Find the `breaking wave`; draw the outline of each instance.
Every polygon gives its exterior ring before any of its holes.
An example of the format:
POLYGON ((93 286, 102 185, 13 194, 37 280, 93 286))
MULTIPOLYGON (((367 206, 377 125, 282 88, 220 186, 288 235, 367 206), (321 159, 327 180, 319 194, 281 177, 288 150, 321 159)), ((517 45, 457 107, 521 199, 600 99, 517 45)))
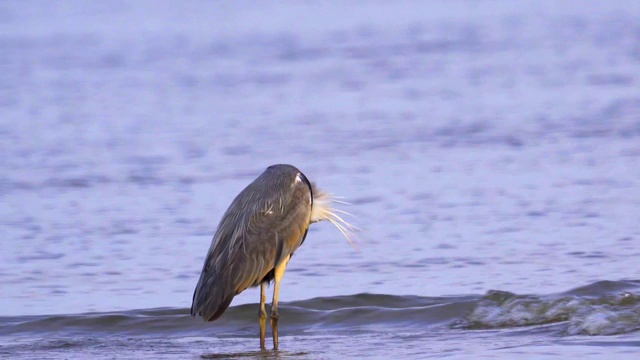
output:
MULTIPOLYGON (((640 280, 603 281, 558 294, 544 295, 521 295, 499 290, 490 290, 483 296, 476 295, 441 297, 402 296, 373 294, 363 294, 318 298, 281 304, 281 333, 294 334, 371 332, 414 329, 449 329, 455 331, 467 331, 489 329, 510 329, 553 332, 562 335, 611 335, 640 331, 640 280)), ((257 324, 257 304, 246 304, 231 308, 215 323, 206 323, 190 317, 188 309, 166 308, 68 315, 51 315, 0 317, 0 336, 45 337, 53 333, 58 337, 81 335, 85 337, 112 335, 163 337, 168 335, 179 336, 207 336, 222 337, 255 336, 257 324)))

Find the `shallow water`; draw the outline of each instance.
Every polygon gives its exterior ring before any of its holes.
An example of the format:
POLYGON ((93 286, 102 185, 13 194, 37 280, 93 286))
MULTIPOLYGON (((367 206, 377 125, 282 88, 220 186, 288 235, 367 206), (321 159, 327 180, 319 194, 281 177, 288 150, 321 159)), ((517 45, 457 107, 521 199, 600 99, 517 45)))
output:
POLYGON ((187 309, 165 308, 71 315, 45 315, 0 317, 0 335, 3 339, 0 354, 18 358, 67 358, 70 353, 99 358, 112 358, 116 353, 132 357, 148 355, 158 358, 190 355, 205 358, 303 358, 316 359, 367 355, 376 358, 399 356, 404 358, 479 355, 509 358, 523 351, 534 356, 565 347, 572 348, 561 353, 568 355, 577 348, 590 348, 585 355, 622 354, 636 354, 640 343, 636 333, 640 330, 640 296, 636 295, 640 289, 640 281, 612 282, 603 281, 563 293, 543 296, 521 295, 500 291, 491 291, 484 295, 432 297, 362 294, 309 299, 282 304, 281 346, 283 351, 251 351, 257 344, 256 304, 247 304, 230 308, 214 325, 192 320, 187 309))
POLYGON ((93 2, 34 2, 30 8, 8 1, 0 4, 0 155, 0 285, 0 357, 86 358, 176 358, 203 356, 273 358, 400 357, 600 358, 605 354, 631 355, 640 352, 637 261, 640 255, 640 5, 635 1, 576 3, 493 1, 490 7, 467 1, 428 4, 417 2, 331 4, 281 3, 257 7, 248 3, 93 2), (288 267, 282 286, 281 352, 257 352, 257 290, 246 290, 220 320, 207 325, 186 315, 214 228, 235 194, 272 163, 293 163, 321 187, 346 198, 352 222, 359 227, 356 252, 330 224, 316 224, 288 267))

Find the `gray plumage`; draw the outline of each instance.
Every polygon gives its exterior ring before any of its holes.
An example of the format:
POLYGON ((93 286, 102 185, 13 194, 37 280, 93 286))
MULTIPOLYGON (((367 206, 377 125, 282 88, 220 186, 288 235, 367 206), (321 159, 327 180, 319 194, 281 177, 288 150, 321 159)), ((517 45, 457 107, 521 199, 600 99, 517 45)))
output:
POLYGON ((200 277, 194 292, 191 312, 192 316, 200 315, 205 321, 213 321, 220 317, 228 307, 235 296, 249 287, 261 285, 261 306, 260 313, 261 347, 264 348, 264 340, 266 312, 264 307, 265 297, 264 283, 275 280, 274 295, 271 314, 274 342, 274 348, 278 349, 277 334, 278 312, 277 308, 279 284, 289 259, 305 240, 310 223, 325 220, 331 221, 350 241, 348 234, 352 227, 334 212, 331 206, 333 199, 310 182, 295 166, 280 164, 269 167, 237 196, 223 216, 219 224, 206 257, 200 277))
POLYGON ((208 252, 202 272, 194 293, 191 316, 200 315, 206 321, 214 321, 226 310, 234 296, 251 286, 257 286, 262 282, 272 280, 274 266, 293 253, 303 243, 310 221, 312 202, 311 184, 298 169, 290 165, 275 165, 270 167, 240 193, 234 200, 223 216, 208 252))

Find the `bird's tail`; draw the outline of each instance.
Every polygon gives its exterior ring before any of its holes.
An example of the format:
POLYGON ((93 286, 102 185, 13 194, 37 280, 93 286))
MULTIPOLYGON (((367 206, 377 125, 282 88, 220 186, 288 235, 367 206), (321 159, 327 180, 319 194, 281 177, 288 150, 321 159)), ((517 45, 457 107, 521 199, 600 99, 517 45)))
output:
POLYGON ((229 306, 235 295, 235 291, 230 291, 220 278, 203 269, 198 283, 194 292, 191 310, 191 316, 195 317, 197 315, 201 316, 204 321, 213 321, 219 318, 229 306))

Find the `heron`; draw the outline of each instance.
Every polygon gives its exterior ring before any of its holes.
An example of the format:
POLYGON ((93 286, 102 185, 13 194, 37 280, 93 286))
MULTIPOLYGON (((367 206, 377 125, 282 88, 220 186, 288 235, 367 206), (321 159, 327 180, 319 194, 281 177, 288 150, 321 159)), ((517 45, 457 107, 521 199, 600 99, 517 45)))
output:
POLYGON ((266 323, 267 315, 265 305, 267 296, 266 287, 270 282, 274 282, 273 295, 270 316, 274 350, 278 350, 278 306, 280 287, 285 270, 293 254, 305 241, 309 227, 313 223, 326 220, 334 224, 353 246, 350 236, 355 228, 338 215, 345 212, 334 208, 333 204, 340 201, 308 180, 306 176, 294 166, 286 164, 271 165, 241 192, 237 196, 223 215, 212 240, 193 297, 191 316, 202 316, 204 321, 213 321, 219 318, 229 306, 234 297, 248 288, 260 286, 259 324, 260 328, 260 349, 265 350, 266 323))

